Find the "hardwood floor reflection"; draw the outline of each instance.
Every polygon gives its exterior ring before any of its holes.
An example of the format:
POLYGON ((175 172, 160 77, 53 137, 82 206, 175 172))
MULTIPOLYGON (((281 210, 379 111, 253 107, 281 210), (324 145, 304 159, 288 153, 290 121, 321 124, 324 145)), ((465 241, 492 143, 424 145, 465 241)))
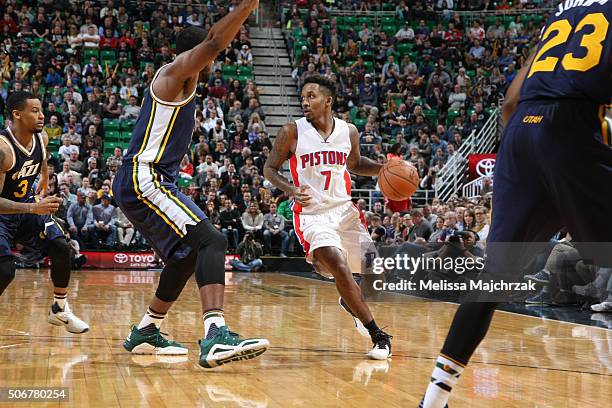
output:
MULTIPOLYGON (((74 272, 70 300, 74 312, 90 324, 90 333, 73 335, 45 322, 51 299, 50 282, 46 271, 22 271, 0 299, 0 387, 69 387, 71 400, 66 403, 32 403, 31 406, 118 407, 351 407, 416 407, 428 383, 435 357, 443 341, 455 308, 451 304, 409 301, 371 304, 377 322, 393 335, 393 358, 387 362, 367 360, 365 354, 371 346, 369 341, 359 336, 349 316, 338 307, 336 290, 332 284, 292 276, 273 274, 227 274, 226 319, 231 329, 247 336, 264 336, 271 341, 271 349, 259 358, 242 364, 235 363, 212 370, 199 368, 197 341, 203 331, 199 301, 195 283, 191 282, 166 319, 162 330, 191 349, 187 357, 134 356, 124 351, 121 344, 131 325, 139 320, 156 285, 159 273, 146 271, 122 272, 74 272)), ((453 392, 451 407, 584 407, 603 406, 612 399, 612 331, 502 312, 496 314, 491 331, 453 392)))

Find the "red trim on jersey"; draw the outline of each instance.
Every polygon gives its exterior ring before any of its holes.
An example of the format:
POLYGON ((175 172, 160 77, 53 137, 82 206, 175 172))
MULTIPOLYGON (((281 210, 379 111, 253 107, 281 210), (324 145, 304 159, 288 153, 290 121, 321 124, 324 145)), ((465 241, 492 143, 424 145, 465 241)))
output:
POLYGON ((351 195, 351 180, 349 172, 346 170, 345 169, 344 179, 345 183, 346 191, 349 196, 351 195))
POLYGON ((299 187, 300 185, 297 170, 297 156, 294 154, 290 159, 290 170, 292 177, 294 186, 299 187))
POLYGON ((310 248, 310 243, 304 239, 303 233, 301 229, 301 222, 300 218, 301 206, 297 201, 294 205, 294 223, 295 231, 299 241, 303 248, 305 252, 306 257, 308 257, 310 248), (296 211, 296 207, 300 206, 300 212, 296 211))
POLYGON ((357 205, 353 202, 351 202, 352 204, 358 212, 359 214, 362 225, 364 227, 365 231, 365 232, 369 234, 365 217, 363 213, 357 205))

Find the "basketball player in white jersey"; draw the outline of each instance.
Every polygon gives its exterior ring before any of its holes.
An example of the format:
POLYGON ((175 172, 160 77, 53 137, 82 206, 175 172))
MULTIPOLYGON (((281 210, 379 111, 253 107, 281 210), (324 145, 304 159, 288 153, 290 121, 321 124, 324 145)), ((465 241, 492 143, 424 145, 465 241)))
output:
POLYGON ((335 97, 335 84, 323 76, 313 76, 305 80, 301 95, 304 118, 284 126, 280 129, 272 150, 264 166, 264 176, 276 187, 295 197, 293 208, 295 231, 306 253, 307 261, 314 264, 317 270, 333 276, 341 298, 341 306, 354 317, 357 329, 362 335, 371 337, 375 347, 367 354, 370 358, 384 360, 391 356, 390 336, 378 327, 351 273, 360 273, 365 250, 372 242, 361 213, 351 200, 351 181, 347 169, 356 174, 364 176, 377 176, 382 165, 361 156, 359 148, 359 135, 355 126, 333 117, 332 108, 335 97), (293 184, 278 172, 286 160, 289 160, 293 184))

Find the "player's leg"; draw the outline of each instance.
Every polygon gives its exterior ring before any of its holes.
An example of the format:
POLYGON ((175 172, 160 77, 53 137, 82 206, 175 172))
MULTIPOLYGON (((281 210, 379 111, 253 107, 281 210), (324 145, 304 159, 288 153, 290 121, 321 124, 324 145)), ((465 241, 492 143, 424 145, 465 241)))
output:
POLYGON ((15 277, 15 273, 16 267, 14 258, 10 255, 0 257, 0 296, 13 280, 15 277))
POLYGON ((229 331, 225 321, 224 308, 225 273, 225 254, 227 247, 227 239, 212 224, 192 201, 176 191, 176 196, 196 214, 200 214, 202 220, 195 227, 191 228, 184 241, 190 248, 195 257, 196 282, 199 288, 203 314, 204 336, 199 342, 200 346, 200 365, 206 368, 210 368, 230 362, 254 358, 266 351, 269 344, 268 340, 257 338, 244 339, 236 333, 229 331))
MULTIPOLYGON (((339 215, 340 221, 338 224, 339 233, 338 234, 341 240, 340 244, 344 251, 349 269, 353 275, 359 274, 361 278, 358 283, 362 291, 362 298, 365 295, 362 290, 367 289, 367 284, 364 285, 364 279, 370 279, 365 268, 365 261, 369 253, 377 252, 365 225, 365 220, 359 210, 354 205, 347 205, 344 212, 339 215)), ((344 299, 340 296, 339 303, 342 308, 353 317, 357 331, 364 337, 371 337, 364 325, 367 322, 362 322, 351 309, 344 299)))
MULTIPOLYGON (((548 241, 552 235, 562 227, 560 218, 540 177, 542 167, 547 165, 540 158, 531 157, 536 153, 530 139, 538 136, 531 133, 529 127, 518 126, 507 130, 502 140, 502 145, 498 154, 494 178, 495 192, 493 196, 491 229, 488 239, 489 252, 496 243, 548 241)), ((419 406, 427 408, 441 408, 445 407, 453 387, 456 383, 475 350, 487 333, 497 303, 463 303, 458 308, 431 376, 431 380, 423 400, 419 406)), ((508 251, 492 249, 500 256, 489 254, 484 270, 491 270, 494 274, 496 266, 515 265, 515 260, 502 258, 513 255, 508 251)))
POLYGON ((40 215, 28 214, 23 216, 21 224, 16 239, 29 246, 41 248, 50 259, 50 273, 53 286, 53 301, 48 314, 48 322, 53 325, 62 326, 70 333, 83 333, 89 331, 89 326, 73 313, 68 302, 68 296, 72 265, 71 260, 72 250, 67 239, 68 235, 50 215, 40 215))
POLYGON ((166 340, 161 334, 160 327, 173 303, 177 300, 186 283, 194 272, 195 268, 196 254, 176 249, 182 248, 182 241, 187 233, 187 226, 195 224, 195 218, 183 209, 183 203, 177 203, 165 187, 172 185, 165 183, 163 190, 159 183, 155 183, 151 169, 141 167, 138 174, 139 185, 134 187, 132 174, 123 168, 118 172, 113 185, 114 198, 126 216, 145 239, 153 246, 155 251, 165 262, 155 294, 139 324, 133 326, 129 335, 124 343, 124 347, 131 352, 141 354, 187 354, 187 349, 178 343, 166 340))
MULTIPOLYGON (((359 209, 351 203, 347 205, 339 218, 339 234, 341 238, 341 244, 346 256, 347 264, 349 269, 353 275, 360 274, 360 286, 362 299, 366 296, 364 291, 372 287, 372 281, 375 279, 384 279, 384 276, 378 275, 373 275, 368 264, 369 260, 376 256, 377 251, 375 246, 367 229, 365 218, 359 209)), ((355 321, 357 330, 363 335, 371 337, 374 345, 372 350, 368 354, 370 358, 381 360, 391 356, 391 349, 390 336, 381 331, 373 333, 364 326, 368 322, 357 319, 347 303, 341 298, 340 303, 343 308, 353 316, 355 321)))
POLYGON ((183 257, 174 256, 166 262, 160 276, 160 280, 154 296, 139 324, 132 327, 130 334, 124 343, 124 348, 135 354, 183 355, 188 353, 188 349, 179 343, 165 339, 160 332, 160 328, 170 308, 179 296, 195 269, 197 255, 194 251, 183 257))
POLYGON ((0 296, 13 280, 15 277, 16 266, 14 257, 11 251, 11 243, 13 240, 13 234, 19 225, 15 225, 15 222, 21 215, 0 215, 0 296))
POLYGON ((352 271, 349 267, 345 253, 339 248, 335 246, 323 246, 315 249, 313 256, 318 267, 331 274, 334 278, 335 284, 338 291, 349 312, 359 319, 369 334, 374 344, 373 350, 368 353, 369 357, 379 360, 385 359, 391 356, 391 349, 390 336, 379 328, 364 298, 359 286, 353 277, 352 271))
MULTIPOLYGON (((360 263, 350 266, 348 256, 350 247, 346 244, 350 240, 356 240, 359 247, 359 230, 363 228, 357 214, 351 204, 349 203, 343 206, 318 215, 294 215, 294 222, 298 236, 307 253, 307 260, 312 262, 318 272, 328 276, 333 276, 336 287, 341 297, 341 304, 363 327, 374 344, 374 348, 368 355, 375 359, 385 359, 391 355, 390 337, 379 328, 362 294, 361 289, 353 277, 353 273, 361 273, 360 263), (343 236, 351 237, 345 240, 343 236), (380 348, 376 347, 380 342, 380 348)), ((358 330, 362 328, 357 325, 358 330)), ((359 248, 355 251, 359 253, 359 248)), ((351 259, 355 259, 354 255, 351 259)))

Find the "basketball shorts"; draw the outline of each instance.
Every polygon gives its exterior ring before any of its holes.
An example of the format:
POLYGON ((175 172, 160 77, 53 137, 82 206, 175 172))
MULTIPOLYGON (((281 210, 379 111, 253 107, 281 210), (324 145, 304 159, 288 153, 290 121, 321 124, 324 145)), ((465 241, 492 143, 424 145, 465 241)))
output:
MULTIPOLYGON (((494 169, 494 188, 492 206, 492 220, 487 247, 491 251, 491 243, 515 243, 546 242, 563 227, 567 228, 574 242, 593 243, 602 243, 602 246, 588 244, 578 248, 582 256, 598 262, 609 263, 612 252, 612 179, 612 155, 602 108, 587 101, 553 101, 521 102, 510 120, 502 138, 494 169), (610 247, 606 253, 600 249, 606 245, 610 247)), ((506 263, 502 258, 496 261, 506 263)), ((514 256, 510 250, 508 257, 514 256)))
MULTIPOLYGON (((313 263, 313 254, 317 248, 326 247, 335 247, 341 250, 346 256, 351 273, 364 273, 367 254, 373 253, 373 243, 365 223, 365 219, 359 209, 351 201, 340 206, 319 214, 312 214, 294 213, 294 227, 298 238, 306 254, 306 259, 309 263, 313 263)), ((330 276, 328 271, 317 271, 325 275, 330 276)))
POLYGON ((51 215, 23 214, 4 214, 0 216, 0 257, 12 256, 11 249, 16 242, 33 248, 41 249, 44 253, 47 242, 61 237, 65 237, 64 232, 51 215))
POLYGON ((166 178, 152 166, 145 164, 134 166, 130 164, 124 164, 120 168, 115 177, 112 188, 113 196, 118 205, 129 220, 144 237, 160 257, 165 261, 171 258, 181 259, 188 255, 192 248, 187 242, 187 236, 190 231, 207 218, 201 209, 188 197, 180 192, 175 182, 166 178))

